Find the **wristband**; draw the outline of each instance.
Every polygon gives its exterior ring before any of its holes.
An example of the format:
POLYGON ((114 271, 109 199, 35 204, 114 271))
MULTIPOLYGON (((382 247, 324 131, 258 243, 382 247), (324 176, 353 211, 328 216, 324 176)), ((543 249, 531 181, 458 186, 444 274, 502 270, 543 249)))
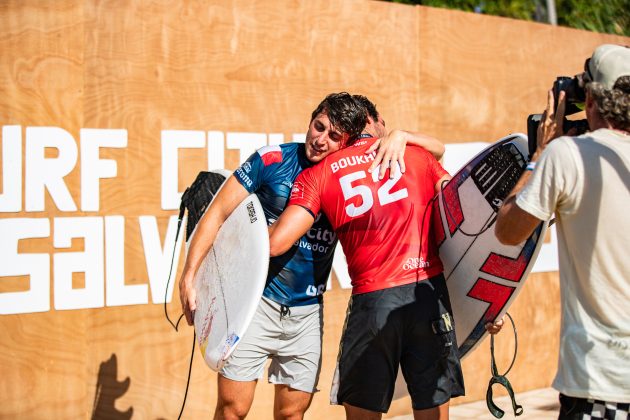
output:
POLYGON ((533 171, 534 170, 536 166, 536 162, 534 161, 535 162, 530 162, 527 164, 525 169, 529 171, 533 171))

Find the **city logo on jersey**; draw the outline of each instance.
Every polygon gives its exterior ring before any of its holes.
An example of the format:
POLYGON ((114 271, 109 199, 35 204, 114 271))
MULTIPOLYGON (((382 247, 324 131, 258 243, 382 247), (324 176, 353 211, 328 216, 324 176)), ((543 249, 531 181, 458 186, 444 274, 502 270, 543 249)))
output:
POLYGON ((243 163, 242 168, 243 169, 245 173, 247 173, 251 172, 252 167, 250 162, 249 161, 245 161, 247 162, 243 163))
POLYGON ((261 158, 263 162, 264 166, 268 166, 272 164, 282 162, 282 153, 281 149, 279 145, 269 145, 261 148, 257 151, 261 158))
POLYGON ((326 254, 335 248, 330 248, 336 243, 337 237, 334 231, 328 229, 329 226, 316 226, 321 217, 321 213, 319 213, 316 218, 313 227, 306 232, 299 240, 294 243, 295 246, 311 251, 326 254))
POLYGON ((304 194, 304 185, 301 181, 296 181, 293 185, 291 192, 290 199, 301 198, 303 198, 304 194))
POLYGON ((306 250, 323 254, 327 254, 331 250, 331 246, 336 239, 336 235, 331 231, 318 229, 317 230, 311 229, 306 235, 296 241, 293 245, 306 250))

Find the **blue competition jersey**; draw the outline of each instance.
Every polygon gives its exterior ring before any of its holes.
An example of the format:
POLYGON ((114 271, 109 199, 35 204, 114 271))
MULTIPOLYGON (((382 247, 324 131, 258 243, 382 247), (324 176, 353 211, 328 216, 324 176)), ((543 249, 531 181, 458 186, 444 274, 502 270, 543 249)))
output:
MULTIPOLYGON (((288 306, 300 306, 321 302, 321 296, 325 290, 327 280, 330 273, 337 238, 327 218, 320 213, 311 229, 284 254, 270 259, 269 271, 264 296, 280 304, 288 306)), ((306 157, 304 143, 290 143, 263 147, 253 154, 234 172, 234 176, 249 192, 257 195, 263 208, 268 224, 275 222, 285 208, 295 179, 301 171, 312 165, 306 157)))

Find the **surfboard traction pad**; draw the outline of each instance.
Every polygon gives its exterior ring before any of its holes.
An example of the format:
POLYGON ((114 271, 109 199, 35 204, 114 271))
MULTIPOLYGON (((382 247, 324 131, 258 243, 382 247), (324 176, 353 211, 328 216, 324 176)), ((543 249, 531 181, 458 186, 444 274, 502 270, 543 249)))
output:
POLYGON ((216 172, 209 172, 201 171, 192 184, 184 192, 181 199, 181 209, 186 209, 188 213, 186 228, 186 242, 190 239, 194 229, 226 178, 227 177, 216 172))
MULTIPOLYGON (((263 210, 256 196, 251 193, 234 211, 220 229, 215 240, 215 244, 204 259, 195 276, 197 296, 197 308, 195 312, 194 321, 198 344, 206 362, 211 369, 218 371, 234 350, 242 335, 251 321, 257 305, 244 305, 239 297, 244 293, 252 293, 259 298, 262 294, 266 278, 269 257, 267 225, 263 210), (247 267, 258 267, 257 274, 243 280, 243 260, 240 253, 233 252, 234 247, 245 253, 255 253, 253 260, 247 261, 247 267), (252 239, 252 225, 256 226, 258 241, 252 239), (249 281, 248 290, 244 292, 242 281, 237 280, 249 281), (227 249, 221 244, 230 244, 227 249), (250 223, 241 223, 246 219, 250 223), (260 244, 262 236, 265 240, 260 244)), ((187 227, 187 245, 194 235, 194 229, 227 178, 228 173, 201 172, 182 197, 182 206, 188 210, 187 227)))
POLYGON ((480 343, 487 333, 484 326, 488 322, 493 322, 504 314, 517 295, 532 267, 542 244, 547 226, 547 222, 542 222, 527 240, 516 246, 502 245, 494 236, 494 222, 499 208, 520 177, 528 161, 527 156, 528 151, 527 138, 521 134, 515 134, 504 138, 482 151, 461 169, 443 189, 433 206, 433 228, 444 269, 452 305, 460 357, 464 357, 480 343))

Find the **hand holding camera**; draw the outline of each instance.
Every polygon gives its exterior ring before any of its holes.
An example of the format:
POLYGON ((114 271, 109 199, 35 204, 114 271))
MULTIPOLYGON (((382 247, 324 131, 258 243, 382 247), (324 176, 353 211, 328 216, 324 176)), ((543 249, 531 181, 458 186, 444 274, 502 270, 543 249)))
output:
POLYGON ((584 134, 589 129, 587 120, 568 120, 566 116, 582 111, 584 107, 585 97, 584 82, 581 74, 573 77, 558 77, 548 95, 547 107, 543 114, 530 114, 527 121, 528 127, 529 152, 531 161, 540 145, 540 152, 552 140, 565 134, 574 135, 584 134))

